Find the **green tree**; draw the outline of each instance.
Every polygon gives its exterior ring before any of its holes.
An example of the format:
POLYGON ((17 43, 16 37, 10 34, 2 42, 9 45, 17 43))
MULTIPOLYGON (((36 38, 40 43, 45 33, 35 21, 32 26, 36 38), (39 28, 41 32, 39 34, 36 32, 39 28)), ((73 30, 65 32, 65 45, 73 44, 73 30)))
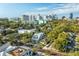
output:
POLYGON ((58 50, 62 51, 66 50, 64 48, 68 43, 67 37, 68 38, 69 37, 68 33, 63 32, 59 34, 57 39, 56 39, 52 45, 52 46, 58 50))
POLYGON ((20 39, 21 43, 25 44, 30 42, 31 40, 32 35, 34 34, 31 33, 23 33, 25 34, 20 34, 20 39))
POLYGON ((75 39, 76 42, 79 42, 79 37, 78 35, 75 39))

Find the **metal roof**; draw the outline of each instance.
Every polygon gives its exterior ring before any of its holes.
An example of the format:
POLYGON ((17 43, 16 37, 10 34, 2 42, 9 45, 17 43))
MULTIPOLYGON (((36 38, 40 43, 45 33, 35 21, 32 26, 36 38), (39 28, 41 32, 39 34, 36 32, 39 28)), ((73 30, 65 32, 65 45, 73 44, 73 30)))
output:
POLYGON ((6 47, 7 49, 10 45, 9 41, 8 43, 7 43, 0 47, 0 52, 4 51, 5 49, 6 51, 6 47))

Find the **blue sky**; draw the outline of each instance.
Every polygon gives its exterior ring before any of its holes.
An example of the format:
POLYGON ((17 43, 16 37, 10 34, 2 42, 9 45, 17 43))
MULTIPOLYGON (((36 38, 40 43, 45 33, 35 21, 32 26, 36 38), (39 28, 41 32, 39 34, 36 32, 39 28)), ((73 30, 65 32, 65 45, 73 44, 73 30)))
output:
POLYGON ((0 3, 0 17, 18 17, 22 15, 23 14, 28 14, 32 13, 36 14, 40 13, 41 14, 56 14, 60 17, 65 16, 69 17, 69 14, 72 12, 74 15, 74 17, 79 16, 79 4, 68 4, 64 3, 66 4, 56 3, 58 4, 54 3, 0 3))

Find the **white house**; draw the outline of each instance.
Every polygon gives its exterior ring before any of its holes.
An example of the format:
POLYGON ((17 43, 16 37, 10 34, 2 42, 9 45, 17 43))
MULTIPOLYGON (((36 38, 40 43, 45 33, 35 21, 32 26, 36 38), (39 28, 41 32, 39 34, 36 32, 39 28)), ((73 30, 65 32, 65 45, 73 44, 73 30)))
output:
POLYGON ((28 30, 24 29, 19 29, 18 32, 20 34, 22 34, 26 32, 28 33, 35 32, 36 29, 32 29, 28 30))
POLYGON ((19 29, 18 32, 20 34, 22 34, 26 32, 26 30, 24 29, 19 29))

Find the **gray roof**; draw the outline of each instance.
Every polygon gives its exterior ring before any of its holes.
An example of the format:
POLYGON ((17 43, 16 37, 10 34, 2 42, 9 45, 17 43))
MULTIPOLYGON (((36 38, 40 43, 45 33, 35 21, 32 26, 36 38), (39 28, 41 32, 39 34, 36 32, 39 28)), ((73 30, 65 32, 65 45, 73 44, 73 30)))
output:
POLYGON ((39 33, 35 33, 32 38, 32 40, 38 40, 36 41, 40 40, 41 36, 45 34, 42 32, 39 33))
POLYGON ((6 51, 6 47, 7 49, 10 45, 9 41, 8 43, 7 43, 0 47, 0 52, 4 51, 5 49, 6 51))

